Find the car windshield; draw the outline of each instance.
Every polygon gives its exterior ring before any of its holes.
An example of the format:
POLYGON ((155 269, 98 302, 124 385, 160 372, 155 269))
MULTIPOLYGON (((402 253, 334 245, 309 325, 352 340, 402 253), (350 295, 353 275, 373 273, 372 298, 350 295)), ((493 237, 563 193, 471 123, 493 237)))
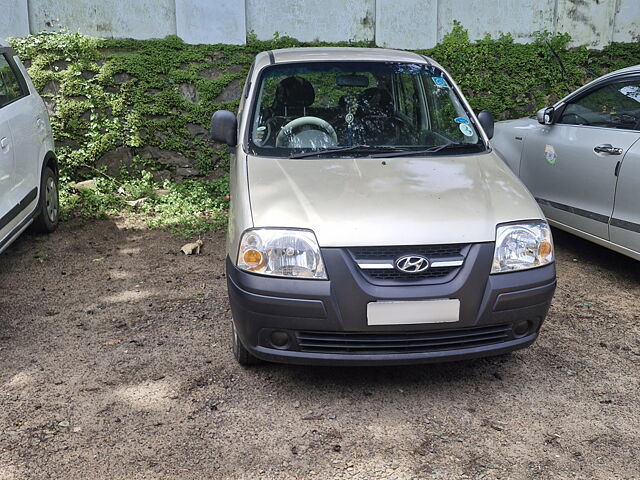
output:
POLYGON ((269 66, 261 73, 258 85, 258 96, 249 125, 248 141, 251 152, 258 155, 295 157, 377 155, 386 152, 436 155, 451 152, 459 153, 476 153, 484 150, 485 146, 469 114, 441 70, 429 65, 387 62, 310 62, 269 66))

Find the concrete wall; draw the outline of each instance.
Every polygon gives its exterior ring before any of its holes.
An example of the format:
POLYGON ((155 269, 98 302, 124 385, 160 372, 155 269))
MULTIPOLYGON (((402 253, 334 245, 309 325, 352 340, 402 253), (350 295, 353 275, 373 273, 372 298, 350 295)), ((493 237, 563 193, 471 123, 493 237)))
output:
POLYGON ((245 4, 236 0, 181 0, 175 0, 176 12, 176 34, 186 42, 194 44, 211 43, 243 44, 246 39, 246 21, 245 4))
POLYGON ((569 32, 574 44, 600 48, 613 41, 640 41, 640 0, 100 0, 0 0, 0 37, 17 36, 63 28, 101 37, 153 38, 176 34, 189 43, 244 43, 249 31, 262 40, 272 39, 275 32, 305 41, 375 41, 377 45, 409 49, 433 47, 451 30, 454 20, 460 21, 474 40, 489 34, 495 37, 502 33, 510 33, 517 42, 531 42, 535 31, 569 32))
POLYGON ((272 39, 275 32, 309 42, 316 40, 329 41, 365 41, 374 40, 375 32, 375 0, 321 0, 317 1, 289 0, 247 0, 247 29, 255 33, 260 40, 272 39))
POLYGON ((29 24, 29 14, 27 2, 24 0, 0 0, 0 37, 4 38, 14 36, 16 37, 28 35, 30 33, 29 24))
POLYGON ((129 0, 125 1, 111 0, 28 0, 30 32, 51 31, 66 27, 70 30, 78 30, 88 35, 100 37, 134 38, 139 39, 163 37, 171 33, 175 34, 175 0, 129 0))

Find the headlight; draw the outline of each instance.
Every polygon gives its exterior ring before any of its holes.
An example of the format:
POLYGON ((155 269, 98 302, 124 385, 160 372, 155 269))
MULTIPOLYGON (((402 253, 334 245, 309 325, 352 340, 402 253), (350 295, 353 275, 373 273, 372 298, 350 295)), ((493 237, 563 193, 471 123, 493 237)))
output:
POLYGON ((244 233, 241 241, 236 264, 241 269, 255 273, 283 277, 319 279, 327 279, 326 273, 318 244, 313 232, 308 230, 274 229, 251 229, 244 233))
POLYGON ((499 225, 497 228, 495 250, 491 273, 499 273, 527 269, 549 264, 554 261, 554 254, 553 243, 550 228, 545 221, 499 225))

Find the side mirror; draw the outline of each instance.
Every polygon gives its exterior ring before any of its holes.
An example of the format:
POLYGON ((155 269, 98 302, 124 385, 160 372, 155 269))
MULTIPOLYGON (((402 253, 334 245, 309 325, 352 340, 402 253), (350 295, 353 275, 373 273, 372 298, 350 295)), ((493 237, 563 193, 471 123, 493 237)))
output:
POLYGON ((536 115, 537 121, 541 124, 545 125, 549 125, 553 123, 553 119, 555 111, 553 107, 547 107, 549 108, 544 108, 537 111, 536 115))
POLYGON ((237 121, 236 117, 232 112, 224 110, 219 110, 212 115, 211 124, 211 131, 210 133, 211 139, 217 142, 224 143, 232 147, 237 146, 237 121))
POLYGON ((491 139, 494 134, 494 119, 492 113, 487 110, 481 110, 477 116, 480 123, 488 138, 491 139))

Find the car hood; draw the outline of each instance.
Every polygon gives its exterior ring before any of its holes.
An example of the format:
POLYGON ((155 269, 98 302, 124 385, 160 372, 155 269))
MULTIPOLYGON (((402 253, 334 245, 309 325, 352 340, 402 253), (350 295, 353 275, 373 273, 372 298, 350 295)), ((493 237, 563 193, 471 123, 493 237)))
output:
POLYGON ((248 177, 251 208, 254 227, 286 227, 312 229, 322 247, 406 244, 411 245, 495 241, 495 224, 544 217, 531 195, 500 159, 492 152, 479 155, 412 157, 380 159, 364 158, 328 158, 284 159, 248 156, 248 177))

